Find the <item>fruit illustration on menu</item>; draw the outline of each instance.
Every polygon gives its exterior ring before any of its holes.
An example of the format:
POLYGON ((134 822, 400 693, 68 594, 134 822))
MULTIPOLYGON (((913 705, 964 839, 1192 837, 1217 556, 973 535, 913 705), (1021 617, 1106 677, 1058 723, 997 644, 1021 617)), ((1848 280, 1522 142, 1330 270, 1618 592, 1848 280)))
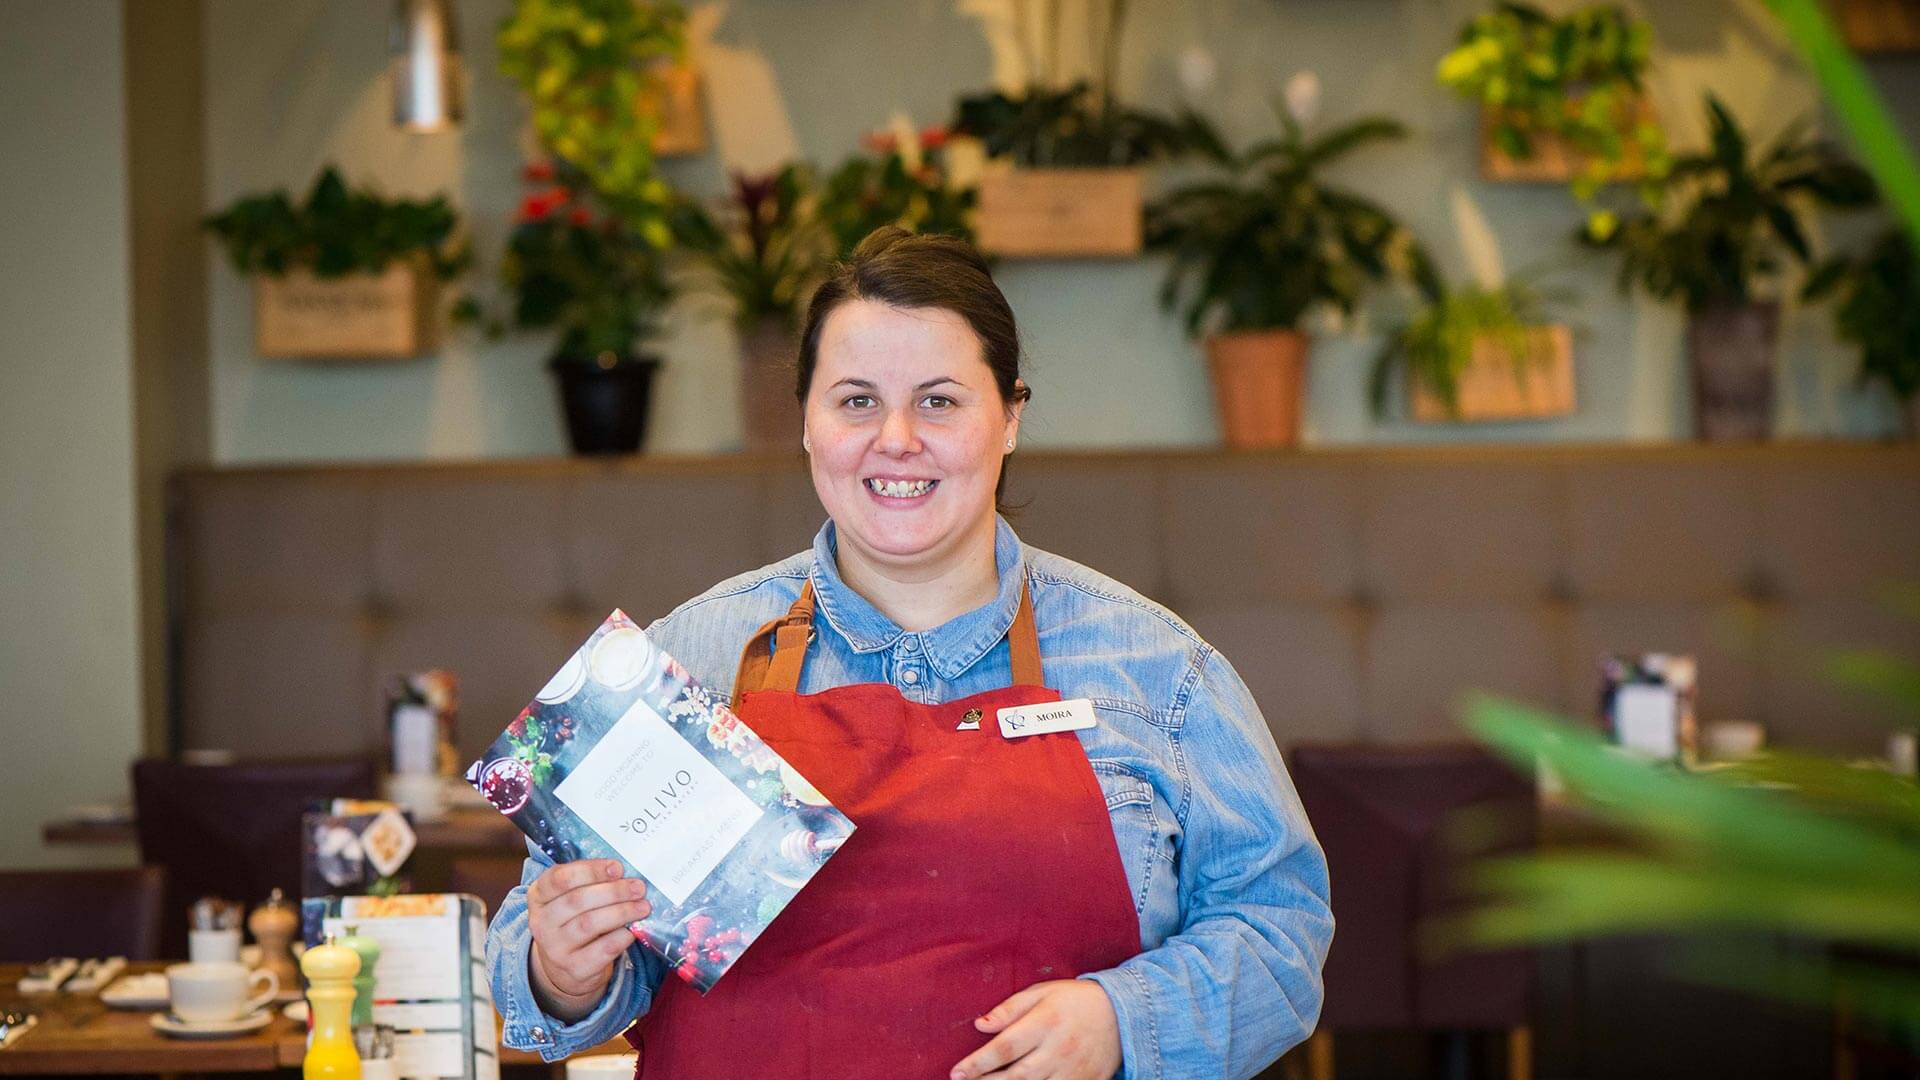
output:
POLYGON ((573 654, 467 772, 467 781, 522 830, 548 860, 615 859, 647 883, 653 914, 628 929, 671 972, 703 993, 710 989, 854 832, 854 823, 734 714, 726 700, 700 684, 623 613, 615 610, 573 654))

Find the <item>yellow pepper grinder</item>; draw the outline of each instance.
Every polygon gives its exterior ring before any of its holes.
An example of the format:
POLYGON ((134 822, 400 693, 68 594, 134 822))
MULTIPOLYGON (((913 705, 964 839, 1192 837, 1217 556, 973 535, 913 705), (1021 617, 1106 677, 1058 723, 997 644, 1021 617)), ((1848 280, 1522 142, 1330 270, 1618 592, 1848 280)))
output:
POLYGON ((354 979, 361 966, 360 956, 352 950, 338 944, 331 935, 326 943, 306 950, 301 959, 301 969, 307 978, 312 1030, 303 1065, 303 1080, 361 1080, 360 1061, 352 1033, 351 1014, 356 994, 354 979))

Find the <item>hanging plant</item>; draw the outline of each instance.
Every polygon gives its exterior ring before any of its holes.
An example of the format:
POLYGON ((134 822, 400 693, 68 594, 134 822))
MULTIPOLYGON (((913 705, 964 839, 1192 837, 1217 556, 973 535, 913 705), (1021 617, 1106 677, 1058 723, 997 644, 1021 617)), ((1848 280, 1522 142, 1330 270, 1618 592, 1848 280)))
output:
POLYGON ((1512 166, 1489 161, 1490 172, 1522 180, 1564 174, 1581 200, 1591 199, 1603 184, 1617 179, 1643 178, 1655 184, 1668 167, 1664 133, 1645 105, 1643 79, 1651 57, 1651 25, 1614 6, 1592 6, 1555 18, 1529 2, 1502 2, 1465 25, 1458 46, 1439 61, 1438 81, 1484 107, 1489 142, 1512 166))
POLYGON ((670 246, 672 192, 656 175, 654 144, 660 122, 657 110, 648 107, 645 92, 649 73, 659 61, 681 58, 686 45, 686 16, 683 7, 668 0, 516 0, 513 12, 501 24, 497 37, 501 71, 520 85, 531 101, 534 127, 547 151, 576 170, 613 212, 657 248, 670 246))

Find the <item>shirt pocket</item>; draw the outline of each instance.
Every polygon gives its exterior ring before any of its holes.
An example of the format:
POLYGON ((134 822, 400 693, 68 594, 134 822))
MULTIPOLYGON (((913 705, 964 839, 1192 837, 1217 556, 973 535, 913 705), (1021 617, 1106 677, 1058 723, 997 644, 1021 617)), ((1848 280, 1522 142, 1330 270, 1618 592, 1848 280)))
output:
POLYGON ((1149 898, 1161 877, 1172 870, 1171 856, 1165 853, 1168 831, 1150 781, 1131 767, 1116 761, 1090 760, 1090 765, 1104 795, 1117 849, 1123 865, 1137 914, 1144 912, 1149 898))

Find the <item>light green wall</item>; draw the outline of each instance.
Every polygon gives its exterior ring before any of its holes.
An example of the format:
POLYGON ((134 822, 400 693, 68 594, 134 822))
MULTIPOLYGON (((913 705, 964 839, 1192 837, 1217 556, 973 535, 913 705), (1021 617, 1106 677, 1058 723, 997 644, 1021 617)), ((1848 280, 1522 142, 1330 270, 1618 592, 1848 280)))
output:
MULTIPOLYGON (((1673 438, 1687 432, 1676 313, 1611 291, 1607 264, 1575 255, 1565 238, 1578 215, 1562 188, 1486 184, 1475 177, 1472 110, 1434 87, 1431 68, 1479 0, 1149 0, 1133 3, 1122 94, 1158 106, 1180 101, 1179 57, 1198 49, 1216 57, 1217 83, 1196 102, 1239 141, 1271 130, 1270 99, 1292 72, 1311 67, 1325 82, 1324 118, 1388 110, 1416 129, 1411 141, 1355 160, 1342 177, 1400 212, 1457 276, 1470 271, 1476 236, 1507 270, 1567 260, 1560 282, 1579 289, 1578 415, 1554 422, 1461 428, 1373 422, 1364 405, 1365 366, 1375 343, 1365 324, 1324 340, 1315 354, 1306 434, 1310 444, 1496 439, 1600 441, 1673 438)), ((216 207, 247 191, 307 183, 325 160, 401 193, 449 189, 468 210, 489 270, 519 192, 523 105, 496 71, 490 38, 508 0, 469 0, 459 5, 472 79, 471 122, 458 135, 406 136, 388 127, 383 73, 386 0, 210 0, 207 40, 208 201, 216 207)), ((210 308, 215 456, 222 461, 457 458, 559 453, 565 449, 539 338, 453 343, 436 359, 369 367, 266 364, 252 358, 246 284, 221 264, 212 271, 210 308)), ((860 135, 903 108, 921 123, 945 119, 955 93, 987 82, 992 56, 974 18, 958 12, 992 0, 735 0, 696 8, 719 23, 707 56, 714 127, 728 160, 761 167, 793 145, 822 163, 839 159, 860 135)), ((1028 338, 1036 397, 1026 428, 1030 446, 1210 445, 1217 437, 1199 353, 1153 305, 1161 264, 1150 258, 1117 262, 1007 263, 1000 275, 1028 338)), ((1651 93, 1683 144, 1702 138, 1698 95, 1712 85, 1761 133, 1818 106, 1813 88, 1755 0, 1634 4, 1652 17, 1662 46, 1651 93)), ((684 454, 723 450, 735 442, 730 336, 703 301, 688 301, 676 321, 650 449, 684 454)), ((1848 386, 1851 358, 1832 344, 1823 311, 1789 320, 1782 358, 1782 434, 1871 436, 1892 429, 1891 404, 1848 386)), ((1920 137, 1920 77, 1911 58, 1874 63, 1911 134, 1920 137)), ((717 192, 724 173, 718 154, 669 163, 669 177, 690 191, 717 192)))
POLYGON ((0 831, 0 868, 93 859, 89 851, 49 851, 38 844, 38 823, 77 803, 124 797, 128 764, 139 747, 141 693, 135 568, 132 388, 120 4, 115 0, 66 0, 9 6, 0 52, 0 202, 5 207, 6 243, 0 246, 0 395, 0 690, 4 690, 0 789, 6 792, 5 828, 0 831))

